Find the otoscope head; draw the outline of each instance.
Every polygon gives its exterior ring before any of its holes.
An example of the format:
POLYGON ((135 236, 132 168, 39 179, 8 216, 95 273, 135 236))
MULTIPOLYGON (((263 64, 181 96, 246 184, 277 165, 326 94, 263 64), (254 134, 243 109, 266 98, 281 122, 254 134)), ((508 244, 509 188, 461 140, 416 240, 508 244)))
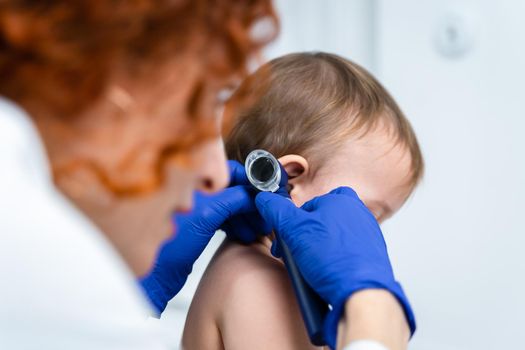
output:
POLYGON ((286 173, 276 158, 270 153, 264 150, 258 149, 249 153, 245 162, 245 170, 249 181, 254 187, 261 191, 267 191, 274 192, 278 191, 281 186, 286 185, 287 179, 286 173), (283 179, 285 183, 283 184, 283 179))

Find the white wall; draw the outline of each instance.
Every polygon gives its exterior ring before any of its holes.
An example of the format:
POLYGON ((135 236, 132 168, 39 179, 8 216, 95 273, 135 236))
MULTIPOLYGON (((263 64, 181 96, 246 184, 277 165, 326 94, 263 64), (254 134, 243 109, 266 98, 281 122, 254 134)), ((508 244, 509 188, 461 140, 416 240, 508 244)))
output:
POLYGON ((367 68, 373 70, 375 61, 374 43, 375 29, 374 15, 375 9, 375 1, 371 0, 276 0, 275 4, 281 21, 281 33, 275 42, 270 45, 266 52, 268 58, 273 58, 290 52, 307 51, 323 51, 334 52, 352 59, 367 68))
MULTIPOLYGON (((277 5, 282 22, 282 35, 266 52, 269 58, 293 51, 314 50, 331 51, 350 58, 373 71, 396 98, 414 126, 423 149, 427 167, 424 181, 414 196, 397 215, 383 226, 396 273, 403 284, 416 311, 419 328, 411 344, 411 349, 425 350, 494 349, 521 348, 522 329, 525 325, 525 253, 525 232, 519 221, 525 207, 522 201, 525 196, 525 22, 525 2, 517 0, 471 0, 278 0, 277 5)), ((184 291, 170 304, 164 325, 166 333, 176 345, 179 335, 176 326, 183 323, 186 309, 199 277, 196 272, 184 291)), ((197 271, 202 271, 212 251, 213 247, 197 265, 197 271)))
POLYGON ((525 324, 525 262, 523 251, 525 244, 525 231, 520 221, 524 209, 525 183, 525 91, 523 85, 525 81, 525 2, 508 0, 449 1, 386 0, 379 2, 377 15, 378 33, 377 66, 380 77, 397 99, 413 123, 422 145, 427 167, 425 179, 417 194, 400 213, 385 226, 395 267, 409 294, 416 310, 419 322, 419 330, 412 344, 412 349, 499 349, 524 348, 522 330, 525 324), (455 56, 442 55, 435 37, 446 37, 447 25, 451 48, 465 36, 466 51, 455 56))

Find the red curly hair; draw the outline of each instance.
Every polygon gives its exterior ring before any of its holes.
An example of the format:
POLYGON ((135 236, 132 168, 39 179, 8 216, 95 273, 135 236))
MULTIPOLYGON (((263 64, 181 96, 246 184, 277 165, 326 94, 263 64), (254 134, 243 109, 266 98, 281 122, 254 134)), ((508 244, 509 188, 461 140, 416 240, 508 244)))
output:
POLYGON ((174 141, 172 148, 183 149, 191 146, 216 132, 216 126, 204 117, 212 107, 209 93, 215 93, 233 77, 243 78, 247 73, 247 65, 252 57, 277 34, 277 20, 270 0, 129 0, 103 1, 81 0, 2 0, 0 4, 0 93, 26 108, 31 105, 43 106, 47 114, 68 121, 79 115, 103 94, 114 71, 128 69, 136 80, 154 71, 161 64, 180 55, 191 55, 203 69, 186 104, 187 116, 193 125, 190 132, 174 141), (253 35, 253 28, 259 21, 269 19, 273 22, 275 30, 270 34, 263 37, 253 35))

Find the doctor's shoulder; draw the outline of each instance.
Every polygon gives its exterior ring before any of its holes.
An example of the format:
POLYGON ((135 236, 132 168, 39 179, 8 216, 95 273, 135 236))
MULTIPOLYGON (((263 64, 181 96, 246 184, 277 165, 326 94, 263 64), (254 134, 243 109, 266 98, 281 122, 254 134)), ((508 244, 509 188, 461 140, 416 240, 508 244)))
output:
POLYGON ((0 247, 0 274, 2 278, 2 286, 0 294, 0 348, 25 348, 113 349, 124 348, 131 349, 162 348, 154 344, 151 332, 145 322, 149 309, 129 270, 113 248, 97 228, 63 197, 53 185, 44 152, 37 133, 26 115, 20 109, 4 100, 0 100, 0 247))

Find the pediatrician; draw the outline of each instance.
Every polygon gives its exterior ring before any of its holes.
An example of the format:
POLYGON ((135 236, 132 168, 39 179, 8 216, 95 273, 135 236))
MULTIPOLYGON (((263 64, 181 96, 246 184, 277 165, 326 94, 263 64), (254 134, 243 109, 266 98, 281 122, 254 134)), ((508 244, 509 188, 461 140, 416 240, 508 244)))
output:
POLYGON ((251 59, 275 35, 276 19, 269 1, 57 1, 35 2, 9 0, 0 2, 0 277, 0 349, 165 349, 163 342, 145 320, 147 314, 162 312, 170 299, 181 289, 193 265, 217 229, 224 228, 229 235, 246 242, 273 229, 286 241, 305 279, 332 308, 324 327, 331 348, 364 349, 403 349, 415 327, 413 312, 399 284, 395 281, 381 231, 372 215, 350 188, 339 188, 298 208, 280 194, 252 193, 240 163, 226 162, 219 133, 229 122, 220 120, 220 91, 243 76, 251 59))

